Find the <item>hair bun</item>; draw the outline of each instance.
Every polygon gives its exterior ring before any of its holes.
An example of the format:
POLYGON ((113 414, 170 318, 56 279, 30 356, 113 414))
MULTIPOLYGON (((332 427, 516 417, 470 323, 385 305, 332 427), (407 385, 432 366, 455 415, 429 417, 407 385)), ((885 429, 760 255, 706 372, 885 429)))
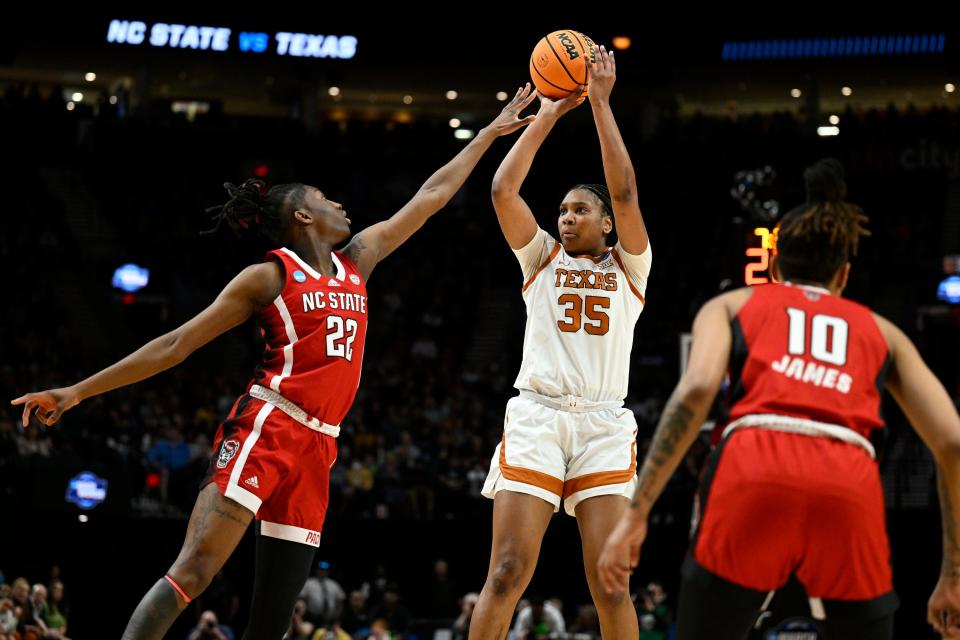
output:
POLYGON ((847 192, 844 166, 835 158, 824 158, 808 168, 803 172, 808 203, 835 202, 841 202, 846 198, 847 192))

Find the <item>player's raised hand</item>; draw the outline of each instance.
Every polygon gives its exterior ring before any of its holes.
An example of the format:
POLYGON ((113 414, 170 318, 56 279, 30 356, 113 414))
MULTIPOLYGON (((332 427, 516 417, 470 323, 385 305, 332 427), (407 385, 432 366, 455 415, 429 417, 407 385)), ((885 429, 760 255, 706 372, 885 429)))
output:
POLYGON ((586 99, 586 95, 584 95, 585 85, 578 85, 578 88, 567 96, 561 99, 551 99, 539 93, 540 105, 540 109, 538 114, 552 115, 559 117, 578 106, 586 99))
POLYGON ((531 115, 521 118, 519 114, 531 104, 538 94, 535 90, 531 91, 530 83, 526 83, 526 85, 518 89, 513 99, 506 105, 498 116, 489 126, 496 132, 498 136, 507 135, 536 120, 536 115, 531 115))
POLYGON ((591 103, 608 100, 616 79, 616 64, 613 51, 608 51, 602 44, 596 51, 595 59, 590 64, 590 95, 591 103))
POLYGON ((31 413, 36 409, 36 417, 42 423, 49 426, 54 424, 59 420, 63 413, 79 403, 79 399, 71 387, 54 389, 38 392, 28 393, 11 401, 11 405, 24 405, 22 416, 22 425, 25 429, 29 424, 31 413))

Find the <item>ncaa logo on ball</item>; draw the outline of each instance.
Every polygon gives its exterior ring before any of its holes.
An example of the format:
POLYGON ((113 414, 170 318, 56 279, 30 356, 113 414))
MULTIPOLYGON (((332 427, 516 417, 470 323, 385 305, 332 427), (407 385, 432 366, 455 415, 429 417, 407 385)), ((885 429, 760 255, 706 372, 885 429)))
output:
POLYGON ((293 273, 293 277, 295 281, 301 283, 306 281, 306 275, 303 271, 299 270, 295 270, 293 273))
POLYGON ((564 32, 557 35, 557 38, 565 50, 569 60, 573 60, 579 58, 579 53, 577 47, 574 43, 573 38, 568 33, 564 32))
POLYGON ((217 467, 221 469, 225 468, 229 462, 236 454, 239 448, 239 442, 236 440, 228 440, 223 443, 220 450, 217 461, 217 467))

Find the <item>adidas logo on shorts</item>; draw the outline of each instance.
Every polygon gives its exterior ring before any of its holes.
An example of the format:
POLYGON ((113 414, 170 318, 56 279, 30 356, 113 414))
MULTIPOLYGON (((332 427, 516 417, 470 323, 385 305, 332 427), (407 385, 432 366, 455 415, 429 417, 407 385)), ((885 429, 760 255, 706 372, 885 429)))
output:
POLYGON ((259 485, 257 476, 253 476, 244 481, 244 484, 246 484, 250 486, 255 488, 259 488, 259 485))

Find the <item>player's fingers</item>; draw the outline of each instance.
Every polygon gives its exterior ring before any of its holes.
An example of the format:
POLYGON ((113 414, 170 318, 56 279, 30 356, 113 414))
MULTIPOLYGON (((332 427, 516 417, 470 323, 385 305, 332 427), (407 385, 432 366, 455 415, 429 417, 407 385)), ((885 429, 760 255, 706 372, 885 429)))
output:
POLYGON ((11 400, 11 405, 18 405, 22 404, 26 402, 29 395, 30 394, 26 394, 26 395, 21 396, 13 400, 11 400))
POLYGON ((37 401, 30 399, 25 404, 22 416, 22 425, 24 428, 28 427, 31 413, 37 405, 37 401))

